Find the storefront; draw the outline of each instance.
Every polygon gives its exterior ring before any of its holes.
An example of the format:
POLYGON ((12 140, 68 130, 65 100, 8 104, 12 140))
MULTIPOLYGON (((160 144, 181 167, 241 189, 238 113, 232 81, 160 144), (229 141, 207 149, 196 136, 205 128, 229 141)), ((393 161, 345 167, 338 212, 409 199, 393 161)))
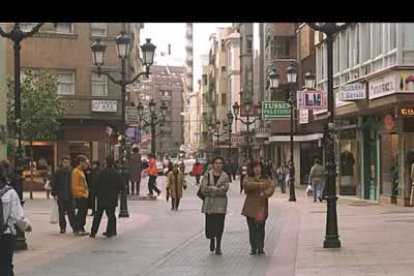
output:
POLYGON ((358 143, 358 117, 344 119, 339 121, 339 127, 337 127, 336 156, 338 166, 337 169, 338 173, 337 182, 339 189, 339 195, 348 195, 360 197, 362 196, 362 191, 361 187, 360 174, 361 161, 358 143))

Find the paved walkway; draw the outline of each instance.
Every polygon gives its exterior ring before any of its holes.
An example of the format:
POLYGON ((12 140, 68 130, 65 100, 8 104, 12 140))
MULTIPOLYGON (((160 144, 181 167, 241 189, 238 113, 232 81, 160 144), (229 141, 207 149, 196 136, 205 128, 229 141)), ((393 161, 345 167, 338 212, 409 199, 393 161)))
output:
MULTIPOLYGON (((200 201, 195 195, 197 188, 192 184, 184 195, 179 212, 170 211, 170 204, 162 196, 156 201, 145 201, 129 200, 130 219, 118 219, 118 237, 108 240, 99 234, 95 240, 85 237, 75 237, 70 234, 58 235, 58 225, 50 225, 48 221, 51 201, 46 200, 44 194, 35 194, 35 198, 44 199, 27 200, 26 213, 33 223, 33 232, 28 235, 29 250, 17 253, 15 257, 16 275, 23 276, 69 275, 74 276, 99 275, 116 276, 142 276, 146 275, 157 276, 222 275, 311 276, 315 275, 374 276, 384 275, 401 276, 412 276, 414 269, 414 264, 411 260, 414 252, 414 243, 411 239, 414 219, 414 208, 378 205, 340 198, 338 202, 339 230, 342 249, 323 249, 325 229, 326 203, 313 203, 313 199, 306 196, 303 190, 297 190, 297 202, 288 202, 288 194, 280 194, 279 188, 270 202, 270 216, 266 226, 266 256, 249 256, 248 234, 245 219, 239 214, 245 197, 238 192, 239 186, 238 181, 231 184, 229 207, 223 240, 223 256, 210 255, 208 248, 208 242, 204 236, 204 218, 200 211, 200 201)), ((159 184, 164 190, 165 179, 160 177, 159 184)), ((100 234, 104 231, 106 220, 102 220, 100 234)), ((146 191, 145 183, 141 189, 143 195, 146 191)), ((88 217, 88 230, 91 224, 91 217, 88 217)), ((193 178, 188 178, 189 182, 193 182, 193 178)))

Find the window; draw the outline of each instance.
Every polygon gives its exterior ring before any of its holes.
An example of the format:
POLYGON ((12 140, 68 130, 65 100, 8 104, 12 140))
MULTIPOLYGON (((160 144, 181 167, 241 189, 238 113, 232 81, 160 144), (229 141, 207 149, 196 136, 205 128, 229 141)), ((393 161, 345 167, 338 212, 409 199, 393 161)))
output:
POLYGON ((373 58, 377 57, 378 56, 382 53, 382 47, 383 37, 382 24, 380 23, 372 23, 372 40, 373 58))
POLYGON ((221 96, 222 96, 221 99, 222 105, 225 106, 227 105, 226 100, 227 100, 227 96, 224 92, 221 96))
POLYGON ((222 66, 221 69, 222 72, 226 72, 226 66, 222 66))
POLYGON ((92 96, 108 96, 108 83, 107 76, 103 75, 102 74, 99 78, 98 74, 94 73, 92 73, 92 96))
POLYGON ((25 32, 28 32, 32 30, 33 28, 34 27, 38 24, 36 23, 20 23, 20 29, 25 32))
POLYGON ((75 93, 75 73, 73 72, 60 72, 57 74, 58 78, 58 95, 74 95, 75 93))
POLYGON ((107 36, 107 23, 91 23, 91 36, 107 36))
POLYGON ((333 73, 335 74, 339 72, 340 64, 340 51, 339 47, 340 43, 340 36, 337 36, 333 43, 333 58, 334 56, 333 63, 333 73))
POLYGON ((291 37, 277 36, 275 36, 272 42, 271 47, 272 47, 271 52, 272 58, 282 58, 280 59, 286 58, 290 58, 290 53, 291 41, 292 41, 291 37))
POLYGON ((396 48, 397 46, 396 36, 397 30, 396 31, 397 23, 390 23, 390 50, 392 50, 396 48))
POLYGON ((56 30, 56 32, 61 33, 74 33, 74 28, 73 23, 57 23, 56 30))

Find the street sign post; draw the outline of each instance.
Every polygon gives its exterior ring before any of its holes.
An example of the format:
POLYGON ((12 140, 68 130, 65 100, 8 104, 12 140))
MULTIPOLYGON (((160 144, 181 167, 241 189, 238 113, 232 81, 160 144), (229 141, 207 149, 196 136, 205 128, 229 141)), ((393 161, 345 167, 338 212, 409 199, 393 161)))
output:
POLYGON ((290 104, 286 102, 282 101, 265 101, 263 102, 262 103, 262 115, 264 120, 289 120, 290 118, 290 104))

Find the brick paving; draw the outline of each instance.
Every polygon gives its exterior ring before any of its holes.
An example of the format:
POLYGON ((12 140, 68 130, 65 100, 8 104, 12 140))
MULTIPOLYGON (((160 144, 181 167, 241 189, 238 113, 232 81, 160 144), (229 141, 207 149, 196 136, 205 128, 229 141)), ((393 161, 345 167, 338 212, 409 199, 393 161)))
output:
MULTIPOLYGON (((249 256, 248 232, 245 220, 240 214, 244 196, 239 194, 239 186, 237 181, 231 184, 229 207, 223 239, 223 256, 217 256, 210 253, 208 248, 209 242, 204 237, 204 217, 200 212, 201 203, 195 195, 197 188, 192 184, 185 193, 178 212, 170 211, 170 202, 166 202, 163 196, 156 201, 136 200, 129 200, 130 219, 118 219, 118 237, 108 240, 100 235, 95 239, 74 237, 70 234, 58 235, 58 226, 48 224, 50 201, 46 201, 44 194, 36 195, 37 200, 27 201, 26 212, 33 223, 34 232, 28 235, 29 250, 17 253, 15 257, 16 275, 27 276, 69 275, 74 276, 97 275, 117 276, 210 275, 251 275, 304 276, 323 275, 350 276, 413 276, 414 264, 411 259, 414 253, 414 242, 411 238, 414 219, 414 208, 372 204, 343 198, 338 200, 338 210, 339 232, 342 248, 338 249, 324 249, 323 244, 325 231, 326 203, 313 203, 313 199, 306 196, 303 190, 297 189, 297 202, 288 202, 288 194, 281 195, 279 188, 270 202, 270 216, 267 222, 266 233, 266 256, 249 256)), ((158 185, 164 189, 166 180, 161 178, 158 185)), ((142 183, 142 194, 146 193, 146 183, 142 183)), ((101 223, 101 234, 106 224, 106 219, 101 223)), ((88 230, 91 223, 91 217, 88 217, 88 230)), ((188 178, 189 182, 193 182, 193 178, 188 178)))

